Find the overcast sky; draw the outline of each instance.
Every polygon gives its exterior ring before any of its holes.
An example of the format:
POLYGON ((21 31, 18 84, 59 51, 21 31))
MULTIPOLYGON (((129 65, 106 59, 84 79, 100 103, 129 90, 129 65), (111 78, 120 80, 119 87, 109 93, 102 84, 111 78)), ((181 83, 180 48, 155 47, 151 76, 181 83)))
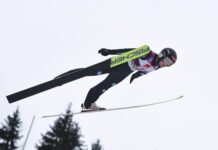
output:
MULTIPOLYGON (((23 122, 22 134, 26 135, 33 116, 36 115, 36 119, 26 147, 27 150, 34 150, 36 142, 41 138, 40 134, 45 133, 57 118, 41 119, 42 115, 58 114, 64 111, 72 101, 72 111, 80 111, 80 105, 84 100, 89 89, 104 79, 107 76, 88 77, 31 97, 9 105, 5 96, 52 79, 57 75, 74 68, 85 67, 99 62, 111 57, 100 56, 97 52, 100 48, 130 48, 139 47, 145 44, 149 45, 152 50, 158 53, 165 47, 172 47, 177 51, 178 57, 177 63, 171 67, 162 69, 137 79, 130 86, 129 82, 130 76, 118 85, 112 88, 102 95, 97 103, 107 108, 151 103, 184 95, 183 99, 169 103, 139 109, 89 114, 74 116, 74 120, 80 124, 81 131, 84 136, 83 140, 89 145, 99 138, 106 150, 146 150, 203 150, 207 149, 218 150, 218 116, 218 92, 218 73, 217 60, 218 52, 217 48, 218 34, 218 3, 214 0, 120 0, 39 0, 0 0, 0 67, 1 71, 0 86, 0 122, 3 122, 7 115, 12 114, 18 106, 21 112, 21 118, 23 122)), ((20 146, 25 141, 23 137, 20 146)))

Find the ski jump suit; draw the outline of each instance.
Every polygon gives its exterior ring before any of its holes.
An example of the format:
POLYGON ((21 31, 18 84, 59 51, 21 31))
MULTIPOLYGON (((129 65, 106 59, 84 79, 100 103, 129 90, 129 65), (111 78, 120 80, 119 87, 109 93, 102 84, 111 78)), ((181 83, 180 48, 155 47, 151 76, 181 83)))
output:
MULTIPOLYGON (((86 108, 96 101, 105 91, 121 82, 123 80, 129 75, 136 70, 138 70, 138 72, 134 73, 131 78, 130 83, 136 78, 143 75, 147 74, 149 72, 156 70, 160 68, 158 64, 156 64, 156 59, 158 55, 150 50, 150 53, 139 58, 134 59, 118 66, 111 68, 110 67, 111 60, 109 59, 106 60, 97 64, 90 66, 86 68, 81 68, 69 71, 57 77, 60 77, 73 72, 77 77, 77 79, 87 76, 91 76, 100 75, 108 73, 109 74, 106 78, 106 79, 90 89, 85 100, 84 104, 86 108)), ((127 52, 134 49, 135 48, 129 48, 127 49, 116 49, 110 50, 110 54, 121 54, 125 52, 127 52)))

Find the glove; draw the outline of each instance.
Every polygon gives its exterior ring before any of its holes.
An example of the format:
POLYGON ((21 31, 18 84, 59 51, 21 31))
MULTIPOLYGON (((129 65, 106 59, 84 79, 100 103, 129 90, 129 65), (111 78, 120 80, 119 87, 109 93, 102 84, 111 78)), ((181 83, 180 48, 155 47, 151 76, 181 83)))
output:
POLYGON ((131 76, 130 83, 131 84, 135 78, 137 78, 146 74, 145 72, 139 71, 135 73, 131 76))
POLYGON ((110 50, 105 48, 103 48, 99 50, 98 53, 104 56, 106 56, 110 54, 110 50))
POLYGON ((134 74, 131 76, 130 83, 131 84, 136 77, 136 74, 134 74))

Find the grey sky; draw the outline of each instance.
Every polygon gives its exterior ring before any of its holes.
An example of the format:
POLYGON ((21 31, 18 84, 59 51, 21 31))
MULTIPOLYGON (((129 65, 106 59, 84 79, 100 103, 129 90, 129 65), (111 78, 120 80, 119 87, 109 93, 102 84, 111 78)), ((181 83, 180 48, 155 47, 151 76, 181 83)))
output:
POLYGON ((19 106, 23 123, 23 134, 27 134, 27 128, 30 124, 33 114, 37 116, 31 135, 25 149, 33 150, 35 144, 40 137, 40 133, 44 133, 53 122, 55 118, 42 120, 39 116, 60 113, 66 109, 68 103, 72 102, 74 111, 80 111, 80 106, 90 88, 105 78, 104 76, 85 78, 51 90, 10 105, 4 96, 49 80, 59 74, 74 68, 85 67, 109 58, 96 54, 99 48, 128 48, 137 47, 147 44, 157 53, 164 47, 172 47, 178 52, 178 61, 174 66, 156 71, 136 80, 130 86, 129 81, 130 77, 108 91, 99 99, 98 104, 109 108, 116 107, 150 103, 175 97, 184 94, 184 98, 180 101, 140 109, 74 116, 74 118, 81 126, 85 141, 89 144, 99 138, 106 150, 118 150, 122 149, 129 150, 135 149, 142 150, 146 149, 155 150, 191 150, 195 149, 202 150, 208 149, 217 150, 218 126, 217 108, 218 72, 217 62, 218 18, 217 1, 213 0, 133 0, 94 0, 90 1, 86 0, 81 1, 69 0, 39 0, 35 1, 25 0, 0 0, 0 64, 1 68, 0 89, 0 123, 19 106))

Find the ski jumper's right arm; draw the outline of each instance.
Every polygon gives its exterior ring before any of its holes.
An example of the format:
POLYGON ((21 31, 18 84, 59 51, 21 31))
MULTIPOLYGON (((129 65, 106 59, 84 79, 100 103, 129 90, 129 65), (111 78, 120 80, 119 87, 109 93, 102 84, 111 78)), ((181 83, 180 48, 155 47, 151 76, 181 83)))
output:
POLYGON ((130 78, 130 83, 132 83, 134 79, 135 79, 144 75, 152 71, 159 69, 159 65, 158 65, 156 60, 157 54, 151 51, 149 53, 139 58, 134 59, 128 62, 130 67, 133 71, 136 70, 137 70, 137 72, 133 74, 132 75, 131 80, 130 78))
POLYGON ((130 85, 133 81, 133 80, 146 74, 147 74, 147 72, 139 71, 135 72, 137 73, 132 74, 130 81, 130 85))
POLYGON ((120 55, 121 54, 132 50, 136 48, 131 48, 117 49, 109 49, 103 48, 99 50, 98 53, 104 56, 111 55, 120 55))

